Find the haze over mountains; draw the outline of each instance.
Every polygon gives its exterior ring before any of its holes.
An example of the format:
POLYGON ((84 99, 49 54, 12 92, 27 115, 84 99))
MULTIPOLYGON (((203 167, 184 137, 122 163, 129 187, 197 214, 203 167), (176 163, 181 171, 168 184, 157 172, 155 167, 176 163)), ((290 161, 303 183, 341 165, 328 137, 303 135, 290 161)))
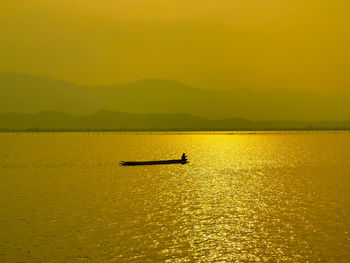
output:
POLYGON ((282 90, 259 91, 248 89, 216 90, 208 90, 191 87, 173 80, 165 80, 145 79, 130 84, 92 87, 79 85, 43 76, 32 76, 23 74, 5 73, 0 73, 0 113, 12 113, 31 114, 43 111, 57 111, 69 114, 88 115, 103 110, 131 113, 146 113, 169 114, 186 113, 210 119, 239 118, 257 121, 265 120, 274 121, 280 120, 293 121, 321 121, 325 120, 336 121, 350 119, 350 94, 321 94, 312 92, 292 90, 282 90))

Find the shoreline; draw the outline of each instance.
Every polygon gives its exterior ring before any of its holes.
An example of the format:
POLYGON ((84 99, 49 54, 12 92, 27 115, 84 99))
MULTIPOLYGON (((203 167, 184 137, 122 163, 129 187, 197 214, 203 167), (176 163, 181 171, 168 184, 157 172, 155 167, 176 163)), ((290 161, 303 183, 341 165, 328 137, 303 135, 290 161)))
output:
POLYGON ((0 133, 153 133, 176 134, 197 133, 204 134, 208 134, 227 133, 228 135, 241 134, 250 134, 248 133, 256 134, 281 133, 285 134, 294 133, 350 133, 350 128, 335 128, 313 129, 305 129, 291 128, 289 129, 209 129, 171 129, 167 130, 161 129, 21 129, 17 130, 13 129, 0 129, 0 133))

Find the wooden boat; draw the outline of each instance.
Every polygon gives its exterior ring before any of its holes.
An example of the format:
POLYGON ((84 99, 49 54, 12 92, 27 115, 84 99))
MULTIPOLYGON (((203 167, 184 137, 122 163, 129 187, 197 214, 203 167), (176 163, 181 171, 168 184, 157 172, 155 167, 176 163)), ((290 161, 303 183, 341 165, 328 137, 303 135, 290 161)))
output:
POLYGON ((120 164, 124 166, 129 166, 146 165, 158 165, 175 164, 187 164, 188 162, 188 161, 185 157, 185 159, 166 160, 153 161, 149 161, 131 162, 121 161, 120 164))

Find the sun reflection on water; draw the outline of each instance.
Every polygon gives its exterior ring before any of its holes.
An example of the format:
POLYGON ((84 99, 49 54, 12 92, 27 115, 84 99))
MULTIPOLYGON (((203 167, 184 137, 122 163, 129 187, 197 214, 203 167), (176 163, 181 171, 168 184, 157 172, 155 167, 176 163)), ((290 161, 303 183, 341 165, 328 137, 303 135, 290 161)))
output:
POLYGON ((349 180, 350 168, 348 164, 350 141, 347 135, 228 135, 224 134, 210 135, 118 134, 104 135, 67 134, 52 136, 12 137, 9 141, 0 136, 4 149, 0 157, 1 184, 0 223, 0 246, 3 250, 0 261, 7 262, 38 262, 46 260, 52 262, 226 262, 304 262, 326 261, 345 262, 350 255, 349 225, 350 209, 349 180), (135 167, 124 167, 117 165, 120 160, 133 160, 179 158, 184 151, 188 155, 190 163, 186 165, 135 167), (25 154, 31 149, 32 155, 25 154))

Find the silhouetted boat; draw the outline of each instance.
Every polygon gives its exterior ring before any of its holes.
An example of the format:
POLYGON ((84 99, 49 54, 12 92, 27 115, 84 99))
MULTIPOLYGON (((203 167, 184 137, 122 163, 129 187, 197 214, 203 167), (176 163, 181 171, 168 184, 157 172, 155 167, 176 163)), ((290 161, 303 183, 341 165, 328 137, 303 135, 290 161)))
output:
POLYGON ((158 165, 175 164, 187 164, 188 162, 189 161, 185 158, 182 159, 168 160, 150 161, 131 162, 121 161, 120 164, 125 166, 129 166, 146 165, 158 165))

